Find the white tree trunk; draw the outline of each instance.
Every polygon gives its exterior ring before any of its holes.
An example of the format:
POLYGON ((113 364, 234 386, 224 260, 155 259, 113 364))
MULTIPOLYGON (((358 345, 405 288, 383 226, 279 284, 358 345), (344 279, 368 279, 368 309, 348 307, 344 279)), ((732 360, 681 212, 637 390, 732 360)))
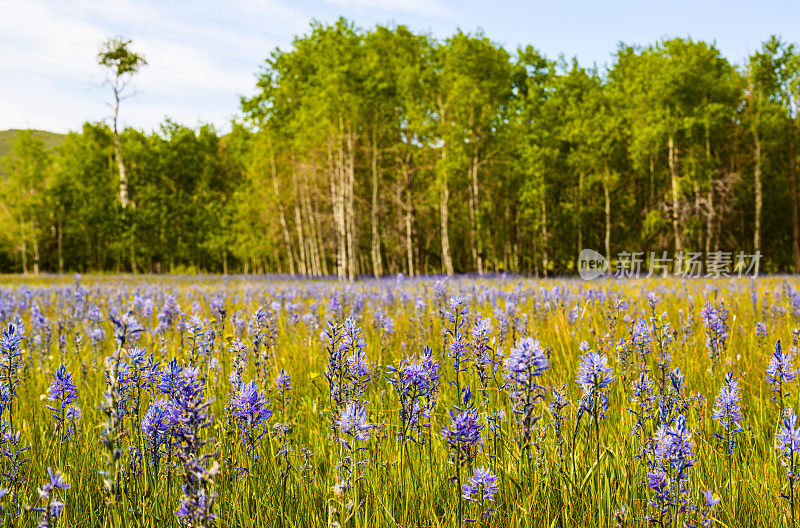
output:
POLYGON ((292 181, 295 194, 294 207, 294 212, 296 228, 298 239, 298 246, 299 260, 298 264, 300 275, 306 275, 309 273, 307 263, 305 238, 304 234, 305 230, 304 224, 300 208, 300 195, 297 174, 297 165, 295 162, 292 171, 292 181))
POLYGON ((679 212, 680 205, 679 201, 678 180, 677 155, 674 143, 674 139, 671 134, 668 141, 669 159, 669 167, 671 179, 672 199, 672 221, 675 250, 675 266, 674 270, 676 274, 681 272, 683 267, 683 246, 680 227, 679 212))
POLYGON ((114 148, 115 155, 118 165, 120 182, 119 189, 119 197, 121 205, 124 210, 128 205, 128 183, 126 171, 121 151, 121 147, 118 130, 118 119, 120 103, 120 97, 119 78, 113 86, 115 103, 114 104, 113 130, 114 148))
POLYGON ((269 144, 270 154, 271 177, 274 191, 279 207, 279 219, 283 235, 286 254, 289 267, 289 274, 295 276, 295 266, 290 234, 286 220, 285 213, 285 209, 280 192, 278 180, 277 167, 271 145, 269 144))
POLYGON ((372 237, 371 252, 373 272, 376 277, 380 277, 383 273, 383 266, 382 262, 378 212, 379 182, 379 170, 378 166, 379 158, 376 133, 373 129, 372 154, 371 160, 372 178, 371 224, 372 232, 372 237))
MULTIPOLYGON (((445 174, 441 175, 440 202, 441 245, 442 249, 442 260, 443 272, 450 277, 454 274, 453 266, 450 253, 449 232, 449 191, 446 170, 445 174)), ((446 146, 442 146, 442 162, 446 162, 446 146)))
MULTIPOLYGON (((758 255, 760 252, 760 234, 762 207, 762 193, 761 170, 761 149, 760 140, 758 132, 754 127, 753 131, 754 141, 754 159, 755 163, 754 172, 755 200, 754 237, 754 254, 758 255)), ((759 271, 759 258, 755 258, 755 263, 754 274, 757 275, 759 271)))
POLYGON ((605 256, 610 263, 611 259, 610 245, 611 239, 611 211, 610 188, 610 171, 607 166, 605 169, 605 176, 603 180, 603 185, 605 204, 605 231, 604 244, 605 256))
POLYGON ((480 200, 478 180, 478 173, 479 161, 477 147, 474 152, 470 168, 470 184, 471 188, 470 198, 471 235, 473 259, 476 266, 476 270, 479 275, 483 275, 483 242, 481 236, 480 213, 480 200))
POLYGON ((346 135, 347 145, 346 159, 345 202, 345 210, 347 241, 347 245, 348 265, 347 276, 350 281, 355 280, 356 270, 356 264, 355 241, 356 237, 354 217, 354 206, 355 156, 355 141, 354 134, 348 130, 346 135))

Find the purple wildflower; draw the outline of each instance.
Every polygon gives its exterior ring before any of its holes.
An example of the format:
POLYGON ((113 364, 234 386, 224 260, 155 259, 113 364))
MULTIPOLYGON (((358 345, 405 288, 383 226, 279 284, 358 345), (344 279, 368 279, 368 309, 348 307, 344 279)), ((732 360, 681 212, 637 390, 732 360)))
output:
MULTIPOLYGON (((481 521, 485 521, 495 510, 491 508, 483 509, 484 505, 484 501, 493 501, 498 491, 497 482, 500 478, 493 474, 489 468, 483 467, 475 468, 473 476, 469 477, 466 482, 462 487, 462 498, 469 502, 480 503, 481 507, 480 516, 481 521)), ((468 519, 465 521, 472 521, 468 519)))
POLYGON ((449 412, 451 423, 449 427, 445 426, 442 431, 442 436, 446 443, 449 451, 451 461, 459 467, 466 463, 471 463, 476 457, 478 447, 484 445, 480 435, 484 426, 479 424, 477 410, 471 405, 464 409, 453 407, 449 412))
POLYGON ((416 360, 410 357, 400 362, 398 367, 387 366, 388 375, 387 380, 397 392, 400 405, 400 418, 404 429, 397 434, 402 439, 409 438, 416 442, 423 441, 423 431, 430 426, 430 415, 435 405, 438 388, 438 366, 431 356, 431 351, 429 347, 425 347, 422 357, 416 360), (410 435, 411 432, 416 432, 416 438, 410 435))
POLYGON ((291 379, 283 368, 275 379, 275 387, 282 395, 291 391, 292 389, 291 379))
POLYGON ((728 334, 728 318, 729 314, 728 307, 722 299, 714 306, 710 301, 706 301, 704 306, 700 313, 700 316, 706 329, 706 344, 709 356, 712 361, 712 370, 716 367, 720 359, 721 354, 726 350, 728 334))
POLYGON ((676 418, 675 426, 669 428, 662 426, 656 433, 652 440, 654 457, 653 468, 648 475, 647 486, 654 492, 649 504, 657 511, 657 516, 648 516, 649 521, 664 526, 671 524, 670 515, 686 513, 693 508, 688 498, 689 492, 688 482, 690 469, 694 466, 694 446, 684 416, 680 415, 676 418))
MULTIPOLYGON (((727 373, 724 379, 724 383, 716 399, 713 415, 719 422, 725 430, 726 449, 730 455, 735 447, 734 434, 743 431, 740 423, 743 419, 741 407, 741 396, 737 378, 733 377, 733 373, 727 373)), ((715 434, 718 438, 723 439, 722 435, 715 434)))
POLYGON ((141 425, 142 435, 148 444, 149 463, 154 475, 157 475, 163 447, 167 446, 173 424, 174 414, 172 411, 171 403, 165 399, 158 399, 150 402, 148 409, 143 417, 141 425))
POLYGON ((215 516, 212 509, 216 498, 214 494, 204 489, 191 488, 184 485, 182 488, 184 495, 181 500, 179 508, 176 512, 176 516, 192 527, 201 527, 212 526, 215 516))
POLYGON ((255 453, 260 439, 267 430, 266 428, 259 430, 271 416, 272 412, 269 408, 266 393, 259 392, 255 382, 251 381, 240 388, 238 392, 232 399, 230 403, 231 416, 236 419, 245 437, 246 446, 251 456, 255 453))
POLYGON ((48 409, 53 412, 52 416, 55 421, 56 430, 60 432, 61 436, 60 441, 62 442, 74 433, 77 433, 76 423, 80 419, 81 411, 74 403, 77 397, 77 389, 73 381, 72 374, 68 373, 63 363, 57 369, 47 395, 48 400, 57 402, 57 406, 47 406, 48 409))
POLYGON ((72 374, 66 371, 66 368, 62 363, 54 373, 53 381, 49 387, 47 396, 50 401, 59 401, 61 409, 73 403, 77 396, 77 390, 73 380, 72 374))
POLYGON ((370 436, 370 432, 373 426, 367 420, 366 408, 354 401, 348 402, 340 416, 337 423, 340 435, 339 436, 340 441, 349 447, 355 446, 355 442, 365 442, 369 440, 370 436), (350 437, 350 442, 345 438, 350 437))
POLYGON ((512 404, 512 411, 519 416, 518 420, 521 427, 520 443, 530 458, 531 454, 530 449, 532 426, 541 418, 535 415, 535 405, 537 401, 543 398, 543 388, 537 384, 536 379, 550 368, 549 361, 546 354, 537 340, 527 337, 519 340, 506 359, 504 364, 509 380, 510 396, 512 404))
POLYGON ((583 394, 580 404, 579 417, 585 412, 589 413, 592 420, 596 421, 604 418, 607 407, 608 399, 605 389, 616 379, 612 372, 612 368, 607 365, 609 359, 592 350, 587 350, 588 345, 584 342, 580 348, 587 351, 581 358, 581 366, 576 381, 581 387, 583 394))
POLYGON ((708 489, 702 491, 704 499, 704 508, 702 514, 702 526, 705 528, 709 528, 712 524, 713 521, 710 513, 720 511, 715 507, 722 501, 712 490, 708 489))
POLYGON ((128 344, 135 343, 144 329, 139 323, 132 310, 128 310, 123 317, 116 317, 112 314, 109 314, 109 320, 114 324, 114 334, 120 348, 124 348, 128 344))
POLYGON ((58 470, 48 467, 48 476, 50 480, 37 490, 39 494, 43 506, 26 508, 30 511, 40 512, 41 516, 38 524, 39 528, 55 528, 58 523, 58 520, 64 508, 64 504, 59 497, 59 490, 66 490, 70 488, 70 484, 63 481, 61 475, 58 470))
POLYGON ((785 490, 781 489, 781 497, 787 499, 790 503, 792 521, 794 522, 796 505, 796 489, 798 480, 800 480, 800 457, 797 456, 800 449, 800 430, 797 426, 797 417, 795 413, 790 411, 788 415, 783 418, 779 431, 776 435, 776 442, 775 446, 780 458, 781 463, 786 470, 787 486, 785 490))
POLYGON ((795 380, 797 373, 792 364, 790 355, 783 352, 780 339, 776 341, 773 355, 771 356, 769 364, 766 371, 767 375, 766 379, 773 387, 773 391, 777 394, 771 398, 779 407, 778 411, 779 415, 783 412, 784 400, 791 394, 784 386, 795 380))
POLYGON ((646 358, 650 350, 653 340, 653 338, 650 324, 643 318, 640 318, 636 320, 631 332, 631 343, 636 349, 640 364, 641 371, 644 372, 647 368, 646 358))
POLYGON ((463 498, 472 502, 477 502, 480 500, 487 500, 492 501, 498 491, 497 482, 499 477, 493 474, 489 468, 483 467, 479 467, 474 469, 474 475, 468 478, 467 483, 463 485, 463 498))
POLYGON ((634 415, 634 422, 633 429, 631 434, 640 438, 640 448, 644 450, 644 433, 646 421, 653 417, 654 409, 654 403, 656 398, 652 393, 654 383, 649 377, 647 373, 643 372, 631 385, 631 396, 630 400, 634 407, 627 410, 634 415))
POLYGON ((17 388, 20 383, 20 372, 23 367, 22 348, 21 344, 23 336, 20 325, 10 324, 7 328, 3 330, 0 336, 0 382, 7 391, 7 397, 3 407, 9 410, 9 422, 13 428, 13 405, 16 398, 17 388))
POLYGON ((208 528, 214 525, 215 515, 212 510, 217 496, 209 489, 213 479, 219 472, 219 466, 216 462, 209 468, 205 468, 200 462, 200 460, 195 458, 184 464, 185 473, 182 488, 183 494, 179 507, 175 512, 177 517, 193 528, 208 528))

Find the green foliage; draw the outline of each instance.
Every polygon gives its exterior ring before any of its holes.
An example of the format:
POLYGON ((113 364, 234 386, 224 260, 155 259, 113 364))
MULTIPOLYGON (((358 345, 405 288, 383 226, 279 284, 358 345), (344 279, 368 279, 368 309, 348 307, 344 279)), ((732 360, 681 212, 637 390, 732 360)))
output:
MULTIPOLYGON (((285 50, 274 49, 261 68, 253 97, 241 99, 241 114, 226 137, 207 126, 191 129, 168 120, 155 133, 121 130, 119 149, 114 149, 114 131, 88 123, 81 132, 68 135, 48 163, 29 242, 38 241, 42 270, 130 270, 160 272, 186 267, 209 271, 299 272, 307 274, 432 273, 446 270, 442 236, 446 228, 454 270, 556 274, 572 272, 581 246, 616 252, 683 250, 706 253, 716 249, 752 252, 757 213, 765 262, 771 270, 800 270, 800 228, 797 172, 800 168, 800 58, 794 45, 770 37, 743 66, 731 64, 713 44, 678 37, 643 46, 621 45, 608 69, 585 68, 575 60, 550 60, 530 45, 511 53, 481 33, 459 32, 442 41, 400 25, 363 29, 342 18, 331 25, 315 22, 285 50), (115 156, 124 156, 131 207, 118 207, 122 166, 115 156), (762 188, 763 209, 756 208, 758 187, 762 188)), ((106 41, 97 59, 110 70, 117 90, 146 62, 122 38, 106 41)), ((20 271, 34 258, 10 212, 5 217, 0 270, 20 271)), ((30 210, 19 193, 6 190, 3 204, 8 211, 30 210)), ((0 133, 0 153, 7 149, 5 133, 0 133)))
POLYGON ((119 37, 108 39, 102 43, 99 51, 97 57, 98 64, 107 68, 111 72, 113 76, 120 77, 127 75, 133 75, 143 66, 147 64, 146 59, 141 55, 130 50, 129 46, 133 41, 119 37))

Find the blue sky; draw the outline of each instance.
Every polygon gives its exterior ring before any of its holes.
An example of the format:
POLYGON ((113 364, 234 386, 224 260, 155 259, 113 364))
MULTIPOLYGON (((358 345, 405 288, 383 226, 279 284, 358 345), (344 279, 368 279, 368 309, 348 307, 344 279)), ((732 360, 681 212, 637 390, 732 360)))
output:
POLYGON ((107 119, 110 112, 104 102, 109 99, 103 73, 94 61, 98 45, 106 36, 123 35, 134 40, 134 48, 145 55, 150 63, 134 82, 135 94, 124 102, 121 118, 124 124, 147 130, 155 129, 166 116, 185 124, 211 123, 224 132, 238 108, 238 96, 252 93, 256 70, 273 47, 288 48, 293 35, 305 32, 312 18, 329 22, 343 14, 362 27, 393 21, 444 38, 460 27, 467 32, 482 28, 491 39, 511 49, 521 44, 531 44, 552 57, 577 56, 583 65, 607 65, 618 43, 649 43, 665 36, 686 36, 716 42, 724 55, 738 64, 773 33, 791 42, 800 42, 800 2, 787 0, 758 2, 731 0, 653 2, 645 0, 480 1, 414 0, 181 0, 0 0, 0 128, 37 128, 62 132, 79 129, 83 122, 107 119))

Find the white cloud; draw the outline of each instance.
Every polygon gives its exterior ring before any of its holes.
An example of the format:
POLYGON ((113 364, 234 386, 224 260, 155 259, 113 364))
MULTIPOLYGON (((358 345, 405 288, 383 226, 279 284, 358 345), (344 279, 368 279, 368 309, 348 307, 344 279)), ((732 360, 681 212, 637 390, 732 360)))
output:
POLYGON ((139 128, 152 129, 168 114, 183 123, 210 122, 224 129, 238 107, 238 95, 252 92, 258 67, 276 45, 289 42, 292 36, 307 27, 307 19, 291 9, 269 0, 231 0, 222 10, 216 2, 187 3, 178 8, 171 5, 121 0, 76 0, 65 4, 43 0, 0 0, 0 111, 0 129, 27 126, 62 131, 79 128, 84 120, 101 120, 109 113, 103 102, 108 96, 102 69, 96 63, 97 48, 104 39, 115 34, 134 39, 133 48, 147 57, 148 65, 135 77, 132 87, 136 93, 123 106, 123 121, 139 128))
POLYGON ((353 7, 362 8, 377 9, 388 12, 400 12, 423 16, 444 17, 448 17, 453 15, 453 10, 449 7, 435 0, 324 0, 327 2, 336 4, 349 9, 353 7))
MULTIPOLYGON (((274 47, 288 45, 294 35, 305 32, 314 13, 300 12, 292 0, 200 0, 189 2, 163 2, 155 0, 0 0, 0 129, 30 127, 61 131, 79 128, 84 121, 102 120, 110 114, 105 102, 109 97, 103 70, 95 63, 98 45, 108 36, 122 36, 133 39, 133 48, 147 57, 148 64, 134 79, 131 86, 134 96, 124 102, 121 117, 124 124, 148 130, 156 128, 166 114, 183 123, 210 122, 224 131, 238 108, 238 95, 253 93, 257 70, 274 47)), ((320 4, 374 12, 403 13, 447 18, 453 11, 438 0, 325 0, 320 4)))

